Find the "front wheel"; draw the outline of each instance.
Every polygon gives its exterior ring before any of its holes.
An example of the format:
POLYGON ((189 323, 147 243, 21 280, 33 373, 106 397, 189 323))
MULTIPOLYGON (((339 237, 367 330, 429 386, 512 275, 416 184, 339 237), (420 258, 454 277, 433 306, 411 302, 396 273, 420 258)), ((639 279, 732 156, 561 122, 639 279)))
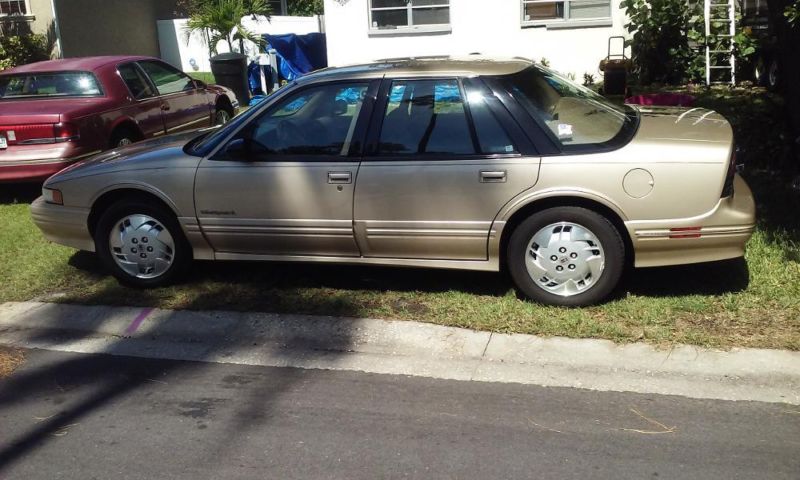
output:
POLYGON ((106 267, 122 284, 141 288, 162 286, 168 284, 185 271, 191 259, 190 247, 184 236, 174 215, 164 207, 153 202, 132 200, 117 202, 102 214, 95 232, 95 244, 97 253, 106 267))
POLYGON ((606 298, 618 284, 624 269, 625 255, 625 245, 618 231, 608 219, 591 210, 578 207, 555 207, 538 212, 525 220, 514 230, 507 247, 506 258, 508 269, 518 289, 528 298, 543 304, 574 307, 595 304, 606 298))

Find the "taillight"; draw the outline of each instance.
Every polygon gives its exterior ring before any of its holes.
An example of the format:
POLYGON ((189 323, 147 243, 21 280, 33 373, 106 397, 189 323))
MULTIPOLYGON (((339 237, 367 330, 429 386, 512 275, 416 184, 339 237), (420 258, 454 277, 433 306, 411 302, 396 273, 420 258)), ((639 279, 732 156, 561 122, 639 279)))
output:
POLYGON ((56 142, 62 142, 78 140, 80 138, 78 129, 77 125, 70 123, 66 122, 62 122, 54 125, 54 129, 55 139, 56 142))
POLYGON ((79 133, 77 125, 66 122, 53 124, 0 125, 0 130, 7 139, 9 145, 30 145, 56 143, 72 141, 79 139, 79 133))
POLYGON ((721 198, 727 197, 733 195, 734 191, 734 181, 736 170, 736 152, 734 148, 730 160, 723 187, 721 194, 721 198))

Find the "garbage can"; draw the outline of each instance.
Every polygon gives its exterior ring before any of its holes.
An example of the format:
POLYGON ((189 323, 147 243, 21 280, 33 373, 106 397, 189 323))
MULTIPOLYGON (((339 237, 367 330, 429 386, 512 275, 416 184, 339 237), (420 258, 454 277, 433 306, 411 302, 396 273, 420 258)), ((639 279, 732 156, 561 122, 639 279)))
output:
POLYGON ((225 53, 214 56, 210 59, 211 69, 217 84, 230 88, 235 94, 240 105, 248 105, 250 98, 249 86, 247 69, 248 59, 246 55, 235 53, 225 53))

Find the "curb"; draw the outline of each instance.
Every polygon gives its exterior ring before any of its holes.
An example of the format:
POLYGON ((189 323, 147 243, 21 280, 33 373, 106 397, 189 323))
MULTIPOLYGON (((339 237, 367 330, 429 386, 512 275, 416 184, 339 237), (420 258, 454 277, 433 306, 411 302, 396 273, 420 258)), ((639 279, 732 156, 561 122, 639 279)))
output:
POLYGON ((682 345, 663 351, 646 344, 617 345, 608 340, 549 338, 518 334, 500 334, 405 321, 217 311, 179 311, 145 308, 70 305, 34 302, 11 302, 0 305, 0 344, 64 351, 237 364, 358 371, 383 374, 396 374, 456 380, 531 384, 596 390, 678 395, 695 398, 773 402, 800 405, 800 352, 760 349, 736 349, 720 351, 682 345))

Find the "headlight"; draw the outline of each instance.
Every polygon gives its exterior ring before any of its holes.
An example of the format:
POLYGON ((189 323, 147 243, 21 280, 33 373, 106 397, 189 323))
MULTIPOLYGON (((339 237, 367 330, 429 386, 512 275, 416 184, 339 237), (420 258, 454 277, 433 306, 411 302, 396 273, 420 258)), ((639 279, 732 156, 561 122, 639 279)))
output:
POLYGON ((61 205, 63 205, 63 198, 62 194, 60 190, 47 188, 42 188, 42 194, 44 198, 46 203, 61 205))

